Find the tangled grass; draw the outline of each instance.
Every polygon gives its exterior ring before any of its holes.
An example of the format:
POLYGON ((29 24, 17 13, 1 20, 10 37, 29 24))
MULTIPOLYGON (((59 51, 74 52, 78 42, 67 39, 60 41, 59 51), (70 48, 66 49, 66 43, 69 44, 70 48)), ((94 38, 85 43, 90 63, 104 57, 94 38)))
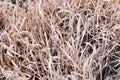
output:
POLYGON ((0 0, 0 80, 119 80, 120 78, 120 0, 20 0, 22 1, 14 0, 0 0))

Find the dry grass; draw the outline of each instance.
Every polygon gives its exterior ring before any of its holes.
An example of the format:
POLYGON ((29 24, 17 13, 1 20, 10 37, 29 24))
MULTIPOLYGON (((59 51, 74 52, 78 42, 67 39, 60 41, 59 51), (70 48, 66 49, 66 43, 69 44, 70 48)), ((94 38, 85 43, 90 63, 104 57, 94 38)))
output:
POLYGON ((0 80, 119 80, 120 78, 120 0, 20 0, 22 1, 16 0, 0 0, 0 80))

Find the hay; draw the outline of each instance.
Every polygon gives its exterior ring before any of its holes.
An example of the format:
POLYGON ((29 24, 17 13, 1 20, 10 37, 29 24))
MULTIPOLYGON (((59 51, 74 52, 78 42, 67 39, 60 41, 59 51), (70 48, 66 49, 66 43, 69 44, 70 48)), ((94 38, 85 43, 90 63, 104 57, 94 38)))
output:
POLYGON ((8 80, 6 79, 13 80, 112 80, 116 80, 120 79, 120 0, 20 0, 22 1, 16 0, 1 0, 0 3, 0 80, 8 80))

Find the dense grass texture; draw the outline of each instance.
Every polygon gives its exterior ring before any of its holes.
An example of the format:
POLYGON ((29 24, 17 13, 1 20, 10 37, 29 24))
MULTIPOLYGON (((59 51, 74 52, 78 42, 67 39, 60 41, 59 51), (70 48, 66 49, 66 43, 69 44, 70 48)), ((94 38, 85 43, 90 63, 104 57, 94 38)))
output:
POLYGON ((120 80, 120 0, 0 0, 0 80, 120 80))

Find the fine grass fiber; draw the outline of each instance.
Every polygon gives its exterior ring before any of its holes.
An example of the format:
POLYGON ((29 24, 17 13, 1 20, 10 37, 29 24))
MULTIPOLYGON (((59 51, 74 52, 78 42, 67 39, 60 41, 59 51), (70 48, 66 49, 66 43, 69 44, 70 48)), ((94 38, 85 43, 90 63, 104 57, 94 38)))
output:
POLYGON ((0 0, 0 80, 120 80, 120 0, 0 0))

